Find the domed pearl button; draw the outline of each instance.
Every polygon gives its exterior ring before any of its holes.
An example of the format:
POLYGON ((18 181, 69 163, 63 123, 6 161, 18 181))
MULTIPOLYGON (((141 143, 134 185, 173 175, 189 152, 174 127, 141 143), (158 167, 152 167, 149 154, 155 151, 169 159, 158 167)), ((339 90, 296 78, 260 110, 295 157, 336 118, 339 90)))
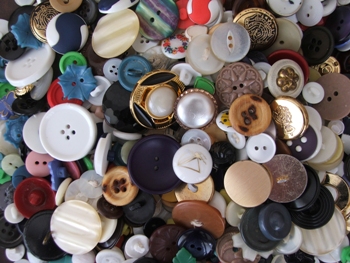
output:
POLYGON ((177 95, 174 90, 167 87, 160 87, 158 88, 153 90, 149 95, 146 100, 146 106, 149 113, 155 117, 156 117, 160 118, 165 117, 171 114, 173 110, 173 106, 176 99, 177 99, 177 95))

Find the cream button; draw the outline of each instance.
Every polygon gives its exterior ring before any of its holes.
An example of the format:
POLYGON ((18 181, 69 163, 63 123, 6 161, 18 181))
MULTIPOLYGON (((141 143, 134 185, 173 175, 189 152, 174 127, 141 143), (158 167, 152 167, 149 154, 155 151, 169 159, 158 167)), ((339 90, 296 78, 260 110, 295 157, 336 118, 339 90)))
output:
POLYGON ((192 68, 190 64, 186 63, 178 63, 171 68, 171 71, 178 75, 180 80, 181 81, 182 81, 185 86, 191 85, 195 85, 194 84, 196 77, 202 76, 202 74, 196 71, 192 68))
POLYGON ((208 33, 208 27, 207 27, 203 25, 193 25, 189 27, 185 30, 185 35, 189 40, 190 41, 194 38, 199 35, 204 35, 208 33))
POLYGON ((102 103, 104 95, 108 88, 110 87, 111 83, 108 79, 102 76, 94 76, 97 82, 97 86, 90 94, 88 101, 93 105, 98 106, 102 106, 102 103))
POLYGON ((220 212, 222 217, 225 218, 226 216, 226 202, 224 198, 219 192, 215 191, 213 196, 211 200, 210 200, 208 204, 215 208, 220 212))
POLYGON ((7 206, 4 212, 4 216, 6 220, 7 221, 12 224, 16 224, 20 222, 24 219, 24 217, 18 210, 14 203, 12 203, 7 206))
POLYGON ((99 140, 95 150, 94 157, 94 168, 97 174, 101 176, 104 176, 106 172, 108 164, 108 160, 107 159, 112 143, 112 136, 109 132, 108 134, 103 135, 99 140))
POLYGON ((23 244, 20 245, 14 248, 7 248, 5 251, 6 257, 11 261, 16 261, 16 262, 22 259, 25 253, 25 248, 23 244))
POLYGON ((272 137, 264 133, 261 133, 261 134, 249 137, 246 144, 247 153, 249 158, 254 161, 258 163, 263 163, 267 162, 271 160, 275 154, 276 150, 276 145, 272 137))
POLYGON ((19 154, 8 154, 2 159, 1 163, 1 167, 4 172, 11 176, 13 175, 17 168, 24 165, 24 163, 21 158, 19 154))
POLYGON ((125 245, 125 249, 124 250, 126 257, 133 258, 139 258, 145 256, 149 251, 149 240, 146 236, 137 234, 139 235, 135 235, 128 239, 128 240, 125 245))
POLYGON ((23 127, 23 139, 26 144, 31 150, 36 152, 40 154, 44 154, 48 152, 44 149, 40 140, 39 133, 39 129, 41 121, 45 114, 46 113, 42 112, 31 116, 25 123, 23 127))
POLYGON ((78 255, 76 255, 78 254, 72 255, 72 263, 95 263, 95 253, 92 251, 89 252, 84 254, 78 255))
POLYGON ((125 258, 122 251, 117 247, 113 247, 112 249, 104 249, 97 253, 96 258, 96 263, 121 263, 125 261, 125 258))
POLYGON ((298 251, 301 245, 303 240, 302 238, 302 234, 300 228, 294 224, 292 224, 291 230, 288 236, 282 240, 280 244, 275 248, 276 252, 283 254, 292 254, 298 251))
POLYGON ((304 87, 302 91, 303 98, 309 103, 312 104, 316 104, 322 101, 324 97, 325 93, 323 88, 319 83, 315 82, 308 82, 304 87))
POLYGON ((111 219, 107 218, 100 214, 99 214, 101 221, 102 226, 102 230, 101 239, 100 237, 99 243, 101 243, 105 242, 111 238, 116 229, 118 221, 117 219, 111 219))
POLYGON ((344 132, 345 128, 345 125, 343 121, 339 120, 333 120, 328 123, 327 127, 331 129, 335 134, 340 135, 344 132))
POLYGON ((231 132, 229 132, 227 133, 227 137, 230 143, 237 149, 243 149, 245 147, 246 143, 246 137, 243 135, 235 131, 231 132))
POLYGON ((226 221, 232 226, 237 227, 239 224, 243 215, 246 210, 246 209, 232 201, 230 201, 227 206, 226 209, 226 221))
POLYGON ((303 0, 295 0, 291 2, 289 1, 272 0, 268 0, 266 1, 268 5, 274 13, 279 15, 280 16, 290 16, 294 14, 300 9, 303 2, 303 0))
POLYGON ((152 90, 149 94, 146 99, 146 108, 150 115, 155 117, 156 118, 161 118, 165 117, 169 115, 173 112, 173 106, 177 98, 177 95, 174 89, 165 86, 163 87, 159 87, 155 89, 152 90))
POLYGON ((69 185, 72 181, 72 178, 68 177, 61 183, 56 193, 55 198, 55 202, 57 206, 61 205, 63 203, 66 191, 67 191, 69 185))
POLYGON ((304 1, 301 7, 296 14, 299 22, 305 26, 310 27, 314 26, 320 22, 323 16, 323 6, 320 0, 308 0, 304 1))

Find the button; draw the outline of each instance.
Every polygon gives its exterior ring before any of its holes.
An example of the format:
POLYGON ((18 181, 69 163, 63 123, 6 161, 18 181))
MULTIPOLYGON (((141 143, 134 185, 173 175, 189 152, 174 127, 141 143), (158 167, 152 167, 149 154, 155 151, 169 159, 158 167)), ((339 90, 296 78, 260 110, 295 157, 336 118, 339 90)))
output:
POLYGON ((297 63, 292 60, 288 59, 281 59, 273 64, 269 72, 267 79, 268 84, 268 88, 272 95, 276 98, 280 96, 289 96, 294 98, 298 97, 302 90, 304 86, 304 76, 303 72, 301 68, 297 63))
POLYGON ((323 122, 321 117, 317 110, 309 106, 305 106, 305 108, 308 114, 309 118, 309 122, 312 127, 313 125, 314 130, 318 130, 320 131, 323 125, 323 122))
MULTIPOLYGON (((258 8, 249 8, 242 11, 235 16, 233 22, 241 25, 248 31, 251 41, 250 50, 258 50, 265 49, 271 46, 275 41, 277 37, 277 24, 274 16, 268 11, 264 9, 258 8), (259 35, 255 30, 259 27, 259 35), (262 20, 265 23, 261 23, 262 20)), ((273 4, 270 1, 269 4, 273 4)))
POLYGON ((39 177, 45 177, 51 174, 50 173, 50 172, 48 164, 55 159, 50 156, 51 155, 45 154, 40 154, 34 151, 31 151, 27 156, 25 163, 28 172, 34 176, 39 177))
POLYGON ((123 60, 120 64, 118 70, 118 76, 120 84, 128 91, 132 91, 137 83, 144 75, 152 70, 152 67, 148 60, 138 55, 132 55, 134 56, 129 56, 124 59, 123 60))
POLYGON ((30 97, 34 100, 41 100, 46 94, 49 88, 53 78, 53 70, 51 67, 44 75, 44 76, 39 79, 39 80, 35 82, 35 86, 33 88, 30 92, 30 97))
POLYGON ((55 202, 57 206, 61 205, 63 203, 66 191, 67 191, 69 185, 72 181, 72 178, 66 178, 59 186, 56 192, 55 198, 55 202))
MULTIPOLYGON (((7 120, 12 116, 14 115, 14 112, 12 108, 13 103, 16 99, 16 97, 15 92, 11 91, 1 98, 0 103, 0 119, 3 120, 7 120)), ((4 123, 5 125, 5 122, 4 123)))
POLYGON ((209 135, 204 131, 199 129, 190 129, 184 133, 181 139, 181 145, 184 145, 194 143, 200 145, 204 147, 209 151, 212 143, 211 144, 211 139, 209 135))
POLYGON ((224 66, 224 62, 216 57, 211 49, 210 40, 211 42, 211 36, 204 34, 202 34, 192 39, 188 46, 186 54, 186 61, 198 72, 204 75, 209 75, 213 74, 217 72, 224 66))
POLYGON ((80 178, 84 183, 82 183, 80 188, 81 192, 89 198, 91 199, 95 199, 101 197, 102 193, 102 177, 93 170, 88 170, 83 173, 80 178))
POLYGON ((326 61, 331 55, 333 51, 334 47, 334 41, 331 32, 325 27, 321 26, 317 26, 308 29, 304 31, 304 35, 302 39, 301 47, 305 58, 309 65, 315 65, 320 64, 326 61))
POLYGON ((180 59, 185 58, 186 54, 186 51, 188 47, 189 40, 185 35, 181 34, 176 34, 164 39, 163 39, 161 43, 162 49, 163 54, 168 57, 174 59, 180 59))
POLYGON ((349 32, 348 28, 349 20, 349 14, 350 10, 349 6, 341 6, 336 8, 334 12, 329 16, 329 20, 325 22, 325 27, 329 29, 332 34, 334 38, 334 41, 336 45, 346 43, 349 39, 349 32))
POLYGON ((286 1, 288 2, 283 2, 276 0, 268 0, 267 3, 268 5, 274 13, 280 16, 284 16, 287 17, 297 13, 300 8, 301 8, 303 1, 301 0, 293 1, 293 3, 286 1))
POLYGON ((17 41, 13 33, 9 32, 8 32, 1 38, 0 45, 0 56, 4 59, 11 61, 15 60, 22 56, 26 49, 19 46, 17 41))
MULTIPOLYGON (((6 18, 7 25, 6 26, 7 31, 3 30, 2 31, 4 36, 8 31, 11 31, 11 27, 17 23, 19 17, 26 14, 30 16, 34 8, 34 6, 32 5, 28 5, 20 6, 16 5, 16 8, 10 12, 9 13, 10 17, 8 19, 6 18)), ((2 23, 4 23, 3 20, 2 23)))
POLYGON ((244 261, 241 248, 234 251, 234 246, 233 242, 232 237, 234 234, 238 234, 239 232, 238 228, 230 228, 230 230, 221 237, 218 239, 216 247, 216 254, 221 262, 230 262, 234 260, 238 262, 244 262, 244 261))
POLYGON ((157 260, 162 263, 169 262, 175 257, 177 252, 178 252, 177 241, 181 235, 186 229, 182 227, 177 225, 165 225, 158 228, 154 231, 150 237, 149 242, 149 251, 153 257, 157 260))
POLYGON ((125 245, 124 252, 127 258, 139 258, 145 256, 149 251, 149 240, 146 236, 138 234, 139 235, 134 235, 128 239, 125 245))
POLYGON ((204 129, 210 125, 215 119, 217 112, 217 103, 214 97, 209 93, 203 90, 199 89, 188 89, 179 96, 175 102, 174 107, 174 114, 175 118, 179 125, 186 129, 195 128, 200 128, 204 129), (194 115, 197 118, 193 118, 194 115))
POLYGON ((127 161, 128 168, 132 181, 142 190, 148 193, 159 194, 167 193, 176 187, 181 182, 174 172, 172 163, 174 156, 180 147, 180 145, 173 139, 165 135, 149 135, 138 141, 132 148, 127 161), (144 174, 147 174, 147 178, 145 178, 144 174))
POLYGON ((135 199, 130 203, 124 206, 123 205, 124 219, 127 220, 128 225, 135 226, 139 226, 143 225, 151 218, 152 218, 156 208, 155 200, 152 195, 146 193, 141 191, 139 191, 139 192, 135 199))
POLYGON ((320 103, 323 99, 325 94, 324 95, 325 92, 323 88, 319 83, 315 82, 308 82, 304 87, 302 91, 303 98, 309 103, 312 104, 316 104, 320 103))
POLYGON ((168 67, 172 64, 176 62, 176 60, 174 60, 164 55, 161 49, 162 49, 160 45, 159 45, 152 47, 145 51, 142 55, 144 57, 150 62, 154 70, 155 69, 164 69, 162 70, 168 69, 168 67))
POLYGON ((312 256, 300 250, 298 250, 298 251, 294 253, 289 255, 285 255, 284 259, 285 259, 286 262, 295 262, 299 263, 304 262, 318 262, 317 259, 317 257, 312 256))
POLYGON ((52 237, 56 244, 63 250, 71 254, 83 254, 89 252, 97 245, 102 233, 102 228, 101 221, 99 216, 93 207, 86 203, 78 200, 71 200, 63 203, 55 210, 52 216, 50 226, 52 237), (80 225, 80 231, 74 231, 77 225, 80 225))
POLYGON ((119 78, 118 73, 119 67, 122 61, 122 60, 117 58, 113 58, 106 61, 103 67, 103 71, 104 75, 109 81, 113 82, 118 81, 119 78))
POLYGON ((122 208, 119 206, 115 206, 111 204, 102 196, 99 200, 97 204, 97 206, 99 213, 108 218, 115 219, 116 219, 120 218, 123 214, 122 208))
POLYGON ((190 64, 186 63, 178 63, 171 68, 171 71, 175 73, 179 76, 180 81, 186 86, 190 86, 195 84, 195 80, 197 80, 197 77, 202 76, 202 74, 196 71, 192 68, 190 64))
POLYGON ((270 174, 260 165, 252 161, 247 160, 237 162, 231 165, 226 172, 224 180, 224 185, 228 195, 234 202, 241 206, 246 207, 254 207, 259 205, 266 201, 269 196, 271 192, 272 186, 272 182, 270 174))
POLYGON ((103 178, 102 185, 103 194, 107 201, 114 205, 118 206, 122 206, 130 203, 136 196, 139 189, 131 181, 126 167, 119 166, 109 169, 103 178))
POLYGON ((123 10, 127 9, 131 7, 139 2, 139 0, 115 0, 102 0, 98 2, 98 7, 100 12, 104 14, 109 13, 116 13, 123 10))
POLYGON ((334 12, 337 6, 337 0, 327 0, 322 2, 323 8, 323 17, 328 16, 334 12))
POLYGON ((98 22, 96 26, 92 35, 92 45, 94 52, 98 55, 103 58, 111 58, 116 57, 120 55, 130 48, 132 44, 135 40, 139 31, 139 24, 137 15, 132 10, 126 9, 116 13, 108 14, 102 17, 98 22), (122 27, 114 25, 120 25, 121 24, 124 26, 122 27))
MULTIPOLYGON (((254 67, 242 62, 236 62, 228 65, 219 71, 219 75, 216 80, 216 92, 219 97, 221 102, 229 109, 232 103, 232 102, 243 95, 248 93, 257 95, 261 96, 263 91, 264 86, 263 81, 258 71, 254 67)), ((234 127, 238 132, 239 130, 234 127)))
POLYGON ((34 8, 31 14, 30 20, 30 24, 31 30, 35 37, 42 42, 45 43, 47 42, 46 36, 46 32, 47 26, 51 19, 58 14, 60 13, 52 7, 49 1, 46 1, 41 3, 34 8))
POLYGON ((88 100, 90 103, 96 106, 102 106, 103 104, 103 98, 105 93, 109 87, 110 87, 111 83, 107 78, 100 76, 94 76, 94 77, 97 82, 96 87, 90 94, 90 96, 88 100))
POLYGON ((243 135, 248 136, 256 135, 264 131, 269 127, 271 120, 271 112, 267 103, 264 99, 256 95, 248 94, 239 97, 232 103, 230 107, 229 116, 230 122, 235 130, 243 135))
POLYGON ((210 150, 210 154, 213 160, 214 166, 215 167, 212 171, 219 167, 227 168, 229 166, 234 162, 236 161, 236 150, 229 142, 225 141, 218 141, 220 142, 215 142, 212 146, 210 150))
POLYGON ((62 74, 64 73, 68 65, 74 64, 80 66, 87 65, 87 61, 85 57, 80 53, 75 51, 69 51, 71 52, 66 52, 61 58, 59 62, 59 67, 62 74))
POLYGON ((73 103, 78 105, 82 105, 83 103, 84 102, 78 99, 69 99, 64 97, 63 91, 61 86, 59 83, 59 79, 57 79, 53 81, 48 90, 47 95, 47 99, 48 103, 51 108, 57 105, 64 103, 73 103))
POLYGON ((0 218, 0 226, 1 230, 0 239, 0 243, 3 248, 14 248, 18 246, 22 243, 22 237, 21 233, 17 230, 16 226, 8 222, 5 218, 2 212, 1 211, 0 218))
POLYGON ((80 159, 87 155, 95 143, 97 130, 96 125, 90 113, 83 107, 70 103, 66 103, 55 106, 46 113, 41 122, 39 130, 39 135, 44 148, 53 158, 63 161, 72 161, 80 159), (67 148, 71 149, 68 155, 67 148), (56 134, 60 134, 59 138, 56 134))
POLYGON ((335 174, 334 174, 327 172, 325 176, 322 181, 322 184, 329 190, 331 190, 332 196, 335 190, 337 197, 335 200, 335 205, 344 213, 346 209, 349 197, 349 189, 345 180, 341 177, 335 174))
POLYGON ((209 201, 209 205, 210 205, 214 207, 218 210, 219 210, 223 218, 227 217, 226 216, 226 202, 224 197, 217 191, 215 191, 213 196, 211 200, 209 201))
POLYGON ((27 119, 27 117, 25 116, 15 116, 10 119, 6 121, 6 128, 7 130, 5 134, 5 140, 6 140, 16 147, 19 148, 22 141, 22 131, 24 124, 27 119))
POLYGON ((116 229, 118 220, 116 219, 111 219, 107 218, 102 215, 99 215, 101 220, 102 228, 102 233, 100 238, 99 243, 102 243, 108 241, 111 237, 116 229))
POLYGON ((12 184, 15 189, 21 182, 27 178, 32 177, 32 176, 27 170, 25 165, 23 165, 18 168, 17 168, 13 174, 11 180, 12 178, 12 184))
POLYGON ((228 133, 232 132, 236 132, 235 131, 232 126, 230 122, 229 115, 229 110, 226 109, 219 113, 216 118, 216 123, 219 128, 224 131, 228 133))
POLYGON ((100 138, 95 149, 94 158, 94 168, 97 174, 101 176, 104 176, 106 172, 108 165, 110 151, 112 140, 112 136, 109 132, 108 134, 103 134, 100 138))
POLYGON ((69 13, 74 11, 82 4, 82 0, 74 1, 68 1, 68 2, 64 0, 50 0, 50 3, 53 8, 59 12, 64 13, 69 13))
POLYGON ((321 75, 321 76, 326 74, 333 73, 339 73, 341 72, 341 68, 339 62, 334 57, 330 56, 326 61, 321 64, 312 67, 315 68, 321 75))
POLYGON ((11 85, 16 86, 22 87, 33 83, 42 77, 47 71, 51 66, 54 61, 55 55, 54 51, 50 47, 49 45, 44 45, 37 49, 31 49, 19 58, 15 60, 8 63, 5 72, 5 76, 8 81, 11 85), (20 68, 22 70, 17 70, 20 68))
POLYGON ((288 236, 283 240, 280 243, 276 248, 276 250, 277 252, 282 254, 289 255, 297 252, 299 249, 303 240, 302 239, 301 229, 292 223, 290 232, 288 236))
POLYGON ((72 263, 94 263, 95 261, 95 253, 94 251, 90 251, 90 252, 80 255, 74 254, 76 255, 72 255, 72 263))
POLYGON ((180 0, 182 1, 177 1, 176 4, 179 11, 179 19, 178 23, 177 28, 185 30, 191 26, 195 24, 189 17, 189 15, 187 11, 187 7, 189 0, 180 0))
POLYGON ((148 39, 147 39, 139 33, 138 33, 137 37, 132 45, 133 49, 137 52, 141 54, 145 52, 153 47, 157 46, 159 45, 159 41, 152 41, 148 39))
POLYGON ((321 2, 317 0, 310 0, 310 1, 302 3, 301 7, 296 14, 298 20, 301 24, 305 26, 310 27, 314 26, 320 22, 323 16, 323 6, 321 2))
POLYGON ((267 78, 269 71, 271 67, 271 65, 266 62, 258 62, 253 65, 254 67, 259 73, 264 83, 264 86, 265 88, 268 87, 267 78))
POLYGON ((228 224, 232 226, 237 227, 239 224, 241 220, 242 216, 246 210, 246 209, 240 206, 234 202, 232 201, 230 201, 227 206, 226 209, 225 214, 226 212, 226 219, 228 224))
MULTIPOLYGON (((202 25, 199 25, 195 24, 190 26, 185 30, 185 35, 188 39, 190 42, 197 36, 202 35, 206 35, 208 32, 208 28, 206 26, 202 25)), ((180 20, 181 18, 181 8, 180 10, 180 20)), ((177 3, 179 2, 178 0, 177 3)))
POLYGON ((146 237, 147 236, 149 239, 153 233, 160 227, 166 225, 166 223, 162 218, 156 217, 152 217, 151 219, 147 221, 143 227, 143 231, 146 237))
POLYGON ((309 124, 309 120, 307 112, 304 106, 299 102, 295 99, 287 96, 283 96, 274 100, 270 105, 272 112, 272 117, 276 125, 277 133, 277 137, 282 140, 293 139, 298 137, 305 132, 309 124))
POLYGON ((276 150, 276 145, 272 137, 264 133, 260 133, 260 134, 252 136, 249 137, 246 144, 246 149, 248 156, 251 160, 256 162, 259 163, 265 163, 269 161, 274 157, 276 150))
POLYGON ((12 176, 15 171, 21 166, 25 164, 24 163, 21 158, 19 154, 8 154, 2 159, 1 164, 1 169, 7 174, 11 176, 12 176))
POLYGON ((189 0, 187 6, 187 12, 190 19, 195 23, 201 25, 205 25, 209 27, 213 26, 216 22, 217 21, 221 21, 222 13, 223 11, 221 2, 219 1, 206 0, 205 2, 198 0, 189 0))
POLYGON ((320 114, 323 119, 328 120, 334 120, 341 119, 348 115, 349 111, 347 103, 348 96, 350 95, 346 88, 348 84, 349 79, 345 76, 341 74, 335 73, 331 73, 321 77, 316 81, 324 88, 325 94, 323 100, 319 103, 312 106, 320 113, 320 114))
POLYGON ((330 121, 327 126, 328 127, 336 134, 339 135, 343 134, 343 133, 345 129, 345 125, 343 121, 339 120, 332 120, 334 121, 330 121))
POLYGON ((19 212, 14 203, 12 203, 7 206, 4 212, 4 217, 5 215, 6 221, 7 221, 12 224, 16 224, 20 222, 24 219, 24 216, 19 212))
POLYGON ((115 247, 112 249, 105 249, 98 252, 96 256, 96 263, 106 263, 110 262, 121 263, 125 261, 125 259, 123 253, 119 248, 115 247))
POLYGON ((212 199, 215 191, 214 186, 214 182, 211 176, 210 176, 202 182, 194 184, 186 184, 184 183, 178 186, 175 190, 175 195, 178 202, 189 200, 198 200, 208 202, 212 199))
POLYGON ((189 228, 199 227, 207 231, 216 239, 222 236, 224 232, 225 224, 225 219, 221 217, 221 213, 215 208, 202 201, 195 201, 185 201, 178 203, 174 208, 172 212, 172 217, 175 223, 185 227, 188 229, 189 228))
POLYGON ((20 261, 23 257, 25 253, 25 248, 23 244, 20 245, 14 248, 8 249, 10 248, 5 249, 5 253, 8 260, 15 262, 16 261, 20 261))
POLYGON ((75 12, 77 14, 84 19, 85 23, 88 25, 90 25, 94 23, 97 18, 98 14, 98 11, 97 4, 95 1, 91 0, 83 0, 80 6, 75 12))

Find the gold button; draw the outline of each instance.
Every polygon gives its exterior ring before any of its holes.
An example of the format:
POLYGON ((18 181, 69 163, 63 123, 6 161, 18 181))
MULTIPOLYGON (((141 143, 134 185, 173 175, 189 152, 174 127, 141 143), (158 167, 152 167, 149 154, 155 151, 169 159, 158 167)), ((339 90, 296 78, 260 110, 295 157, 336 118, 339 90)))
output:
POLYGON ((248 31, 251 41, 251 50, 261 50, 269 48, 276 40, 278 31, 277 23, 275 17, 271 13, 264 9, 260 8, 249 8, 242 11, 235 16, 233 22, 237 23, 243 26, 248 31))
POLYGON ((297 138, 302 135, 307 128, 309 123, 308 115, 306 110, 304 106, 299 102, 295 99, 291 97, 282 96, 275 99, 270 105, 272 112, 272 117, 276 125, 277 132, 277 136, 279 139, 286 140, 297 138))
POLYGON ((343 213, 349 203, 350 192, 349 187, 344 179, 343 179, 338 175, 330 173, 327 172, 324 178, 321 183, 326 186, 330 186, 330 187, 335 189, 337 194, 337 198, 335 202, 335 204, 343 213))
POLYGON ((184 201, 187 200, 198 200, 208 202, 211 200, 215 191, 214 187, 214 183, 212 178, 210 175, 207 179, 200 183, 194 184, 188 184, 184 183, 179 186, 175 189, 175 194, 178 202, 184 201))
POLYGON ((78 9, 80 6, 82 2, 82 0, 50 0, 50 3, 53 8, 59 12, 65 13, 70 12, 72 12, 78 9))
POLYGON ((30 85, 25 86, 21 88, 16 88, 15 91, 15 95, 18 96, 22 96, 30 92, 35 86, 34 84, 30 84, 30 85))
POLYGON ((311 67, 317 70, 321 75, 325 75, 331 73, 340 73, 341 71, 340 65, 336 58, 330 56, 326 61, 321 64, 313 66, 311 67))
POLYGON ((31 14, 30 20, 30 24, 31 30, 35 37, 40 41, 44 43, 47 43, 46 36, 46 29, 49 22, 52 18, 58 14, 60 13, 51 6, 49 1, 46 1, 36 6, 33 10, 31 14))

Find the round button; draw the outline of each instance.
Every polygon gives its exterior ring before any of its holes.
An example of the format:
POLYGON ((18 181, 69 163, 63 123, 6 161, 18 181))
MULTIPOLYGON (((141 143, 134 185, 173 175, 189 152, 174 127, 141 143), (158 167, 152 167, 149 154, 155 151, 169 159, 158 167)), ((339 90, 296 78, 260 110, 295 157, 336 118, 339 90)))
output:
POLYGON ((112 249, 105 249, 98 252, 96 256, 96 263, 106 263, 110 262, 119 263, 125 262, 125 258, 122 251, 119 248, 115 247, 112 249))
POLYGON ((57 206, 58 206, 63 203, 66 191, 67 191, 69 185, 72 181, 72 178, 66 178, 59 186, 56 192, 55 198, 55 202, 57 206))
POLYGON ((112 236, 117 226, 117 224, 118 220, 114 219, 110 219, 103 216, 104 215, 99 215, 101 220, 102 228, 102 233, 100 238, 99 243, 103 243, 108 241, 112 236))
POLYGON ((252 161, 246 160, 248 161, 240 161, 235 163, 230 166, 226 172, 224 179, 224 183, 227 193, 232 200, 239 205, 245 207, 254 207, 259 205, 266 201, 269 196, 271 192, 272 186, 271 177, 267 170, 260 165, 252 161))
POLYGON ((63 13, 67 13, 72 12, 79 8, 79 7, 82 3, 82 0, 73 1, 59 0, 50 0, 50 3, 53 8, 59 12, 63 13))
POLYGON ((92 148, 95 142, 97 130, 96 125, 90 113, 83 107, 70 103, 66 103, 55 106, 46 113, 41 122, 39 130, 39 135, 44 148, 53 158, 63 161, 73 161, 85 157, 92 148), (71 150, 67 154, 67 149, 71 150))
POLYGON ((301 7, 303 2, 304 1, 300 0, 293 1, 293 3, 287 2, 289 1, 284 2, 276 0, 268 0, 267 3, 268 5, 274 13, 279 15, 280 16, 291 16, 294 14, 296 14, 301 7))
POLYGON ((14 203, 12 203, 7 206, 4 212, 4 217, 5 215, 6 221, 7 221, 12 224, 16 224, 20 222, 24 219, 24 216, 19 212, 14 203))
POLYGON ((39 136, 39 127, 42 119, 45 114, 46 113, 39 113, 30 117, 25 123, 23 129, 23 139, 27 146, 32 150, 36 152, 41 154, 45 154, 46 152, 41 143, 39 136))
POLYGON ((36 151, 31 151, 27 156, 25 163, 28 172, 34 176, 39 177, 45 177, 51 174, 50 173, 50 172, 48 164, 55 159, 50 156, 51 155, 45 154, 41 154, 34 152, 36 151))
POLYGON ((66 53, 61 57, 61 58, 59 62, 59 67, 62 74, 64 73, 66 69, 69 65, 74 64, 80 66, 82 66, 87 65, 87 61, 85 57, 80 53, 75 51, 71 51, 66 53))
POLYGON ((330 15, 325 24, 325 27, 329 29, 333 35, 334 41, 337 45, 342 44, 348 41, 350 36, 349 37, 349 33, 348 26, 350 21, 348 16, 350 11, 350 10, 349 6, 340 6, 335 9, 334 12, 330 15))
POLYGON ((214 182, 211 176, 210 176, 202 182, 201 183, 191 184, 186 184, 184 183, 178 186, 175 190, 175 195, 178 202, 180 202, 186 200, 199 200, 203 201, 208 202, 212 199, 215 191, 214 186, 214 182))
POLYGON ((123 214, 122 208, 119 206, 111 205, 113 204, 109 203, 103 196, 98 200, 97 205, 98 212, 107 218, 114 219, 119 219, 123 214))
POLYGON ((8 60, 9 61, 15 60, 22 56, 26 49, 19 46, 16 39, 14 34, 10 32, 8 32, 1 38, 0 43, 0 56, 4 59, 8 60))
POLYGON ((325 92, 323 88, 319 83, 315 82, 308 82, 304 87, 302 91, 303 98, 309 103, 312 104, 316 104, 320 103, 323 99, 325 94, 325 92))
POLYGON ((25 253, 25 248, 23 244, 20 245, 14 248, 10 249, 7 248, 5 251, 5 252, 7 259, 12 260, 10 261, 16 262, 20 261, 23 257, 25 253))
POLYGON ((102 106, 103 104, 103 99, 104 95, 109 87, 110 87, 111 83, 107 78, 100 76, 94 76, 94 77, 97 82, 96 87, 90 94, 88 101, 92 104, 96 106, 102 106))
POLYGON ((1 169, 7 174, 11 176, 12 176, 17 169, 23 165, 24 165, 24 163, 21 158, 19 154, 7 154, 1 161, 1 169))
POLYGON ((136 39, 132 45, 133 49, 137 52, 141 54, 145 52, 153 47, 157 46, 160 47, 159 45, 159 41, 152 41, 148 39, 147 39, 139 33, 136 39))
POLYGON ((98 14, 98 12, 97 3, 93 0, 83 0, 80 6, 75 12, 77 14, 81 17, 83 18, 87 25, 90 25, 94 23, 97 18, 98 14))
POLYGON ((212 143, 211 144, 211 139, 209 135, 204 131, 199 129, 190 129, 184 133, 181 139, 181 145, 191 144, 192 143, 200 145, 204 147, 209 151, 212 143))
POLYGON ((262 98, 256 95, 249 94, 245 94, 238 98, 232 103, 230 107, 229 116, 230 122, 235 130, 245 136, 250 136, 259 134, 267 129, 271 122, 271 111, 266 101, 262 98))
POLYGON ((235 131, 232 127, 232 126, 230 122, 229 115, 229 110, 226 109, 218 114, 216 118, 216 123, 219 128, 224 131, 228 133, 230 132, 234 132, 235 131))
POLYGON ((117 58, 112 58, 108 60, 104 63, 103 70, 104 75, 109 81, 113 82, 118 81, 119 78, 118 73, 119 67, 122 61, 121 59, 117 58))
POLYGON ((134 1, 124 0, 121 1, 117 0, 111 0, 113 1, 107 0, 102 0, 98 2, 98 7, 100 12, 103 13, 116 13, 116 12, 124 10, 130 7, 131 7, 139 2, 139 0, 132 0, 134 1))
POLYGON ((307 3, 304 1, 301 6, 301 7, 296 14, 298 21, 305 26, 310 27, 314 26, 320 22, 323 16, 323 6, 321 2, 317 0, 311 0, 307 1, 307 3))
POLYGON ((131 182, 127 168, 122 166, 117 166, 110 169, 106 173, 103 178, 102 185, 103 196, 105 197, 107 201, 116 206, 123 206, 133 201, 137 194, 139 190, 137 186, 136 186, 131 182))
POLYGON ((265 163, 269 161, 274 157, 276 150, 276 146, 275 142, 272 137, 264 133, 262 133, 257 135, 251 136, 249 137, 246 144, 246 149, 248 156, 251 160, 256 162, 259 163, 265 163))
POLYGON ((285 254, 289 255, 294 253, 298 251, 301 245, 302 241, 302 236, 300 228, 293 224, 292 223, 290 234, 289 232, 288 238, 284 239, 276 248, 276 250, 278 253, 285 254))
POLYGON ((126 256, 133 258, 140 258, 146 255, 149 251, 149 240, 146 236, 138 234, 129 238, 125 244, 124 252, 126 256))
POLYGON ((53 81, 50 86, 47 93, 47 101, 49 105, 51 108, 59 104, 66 103, 73 103, 78 105, 82 105, 83 103, 84 102, 78 99, 69 99, 64 97, 64 94, 61 85, 57 82, 59 82, 59 79, 57 79, 53 81))
POLYGON ((188 47, 189 39, 185 36, 182 34, 176 34, 162 40, 161 45, 163 54, 168 57, 174 59, 180 59, 185 58, 186 54, 186 51, 188 47))
POLYGON ((225 141, 218 141, 220 142, 215 142, 212 146, 210 150, 210 155, 212 156, 213 162, 215 169, 212 170, 212 172, 219 167, 223 167, 225 171, 227 167, 236 161, 236 150, 229 142, 225 141))

